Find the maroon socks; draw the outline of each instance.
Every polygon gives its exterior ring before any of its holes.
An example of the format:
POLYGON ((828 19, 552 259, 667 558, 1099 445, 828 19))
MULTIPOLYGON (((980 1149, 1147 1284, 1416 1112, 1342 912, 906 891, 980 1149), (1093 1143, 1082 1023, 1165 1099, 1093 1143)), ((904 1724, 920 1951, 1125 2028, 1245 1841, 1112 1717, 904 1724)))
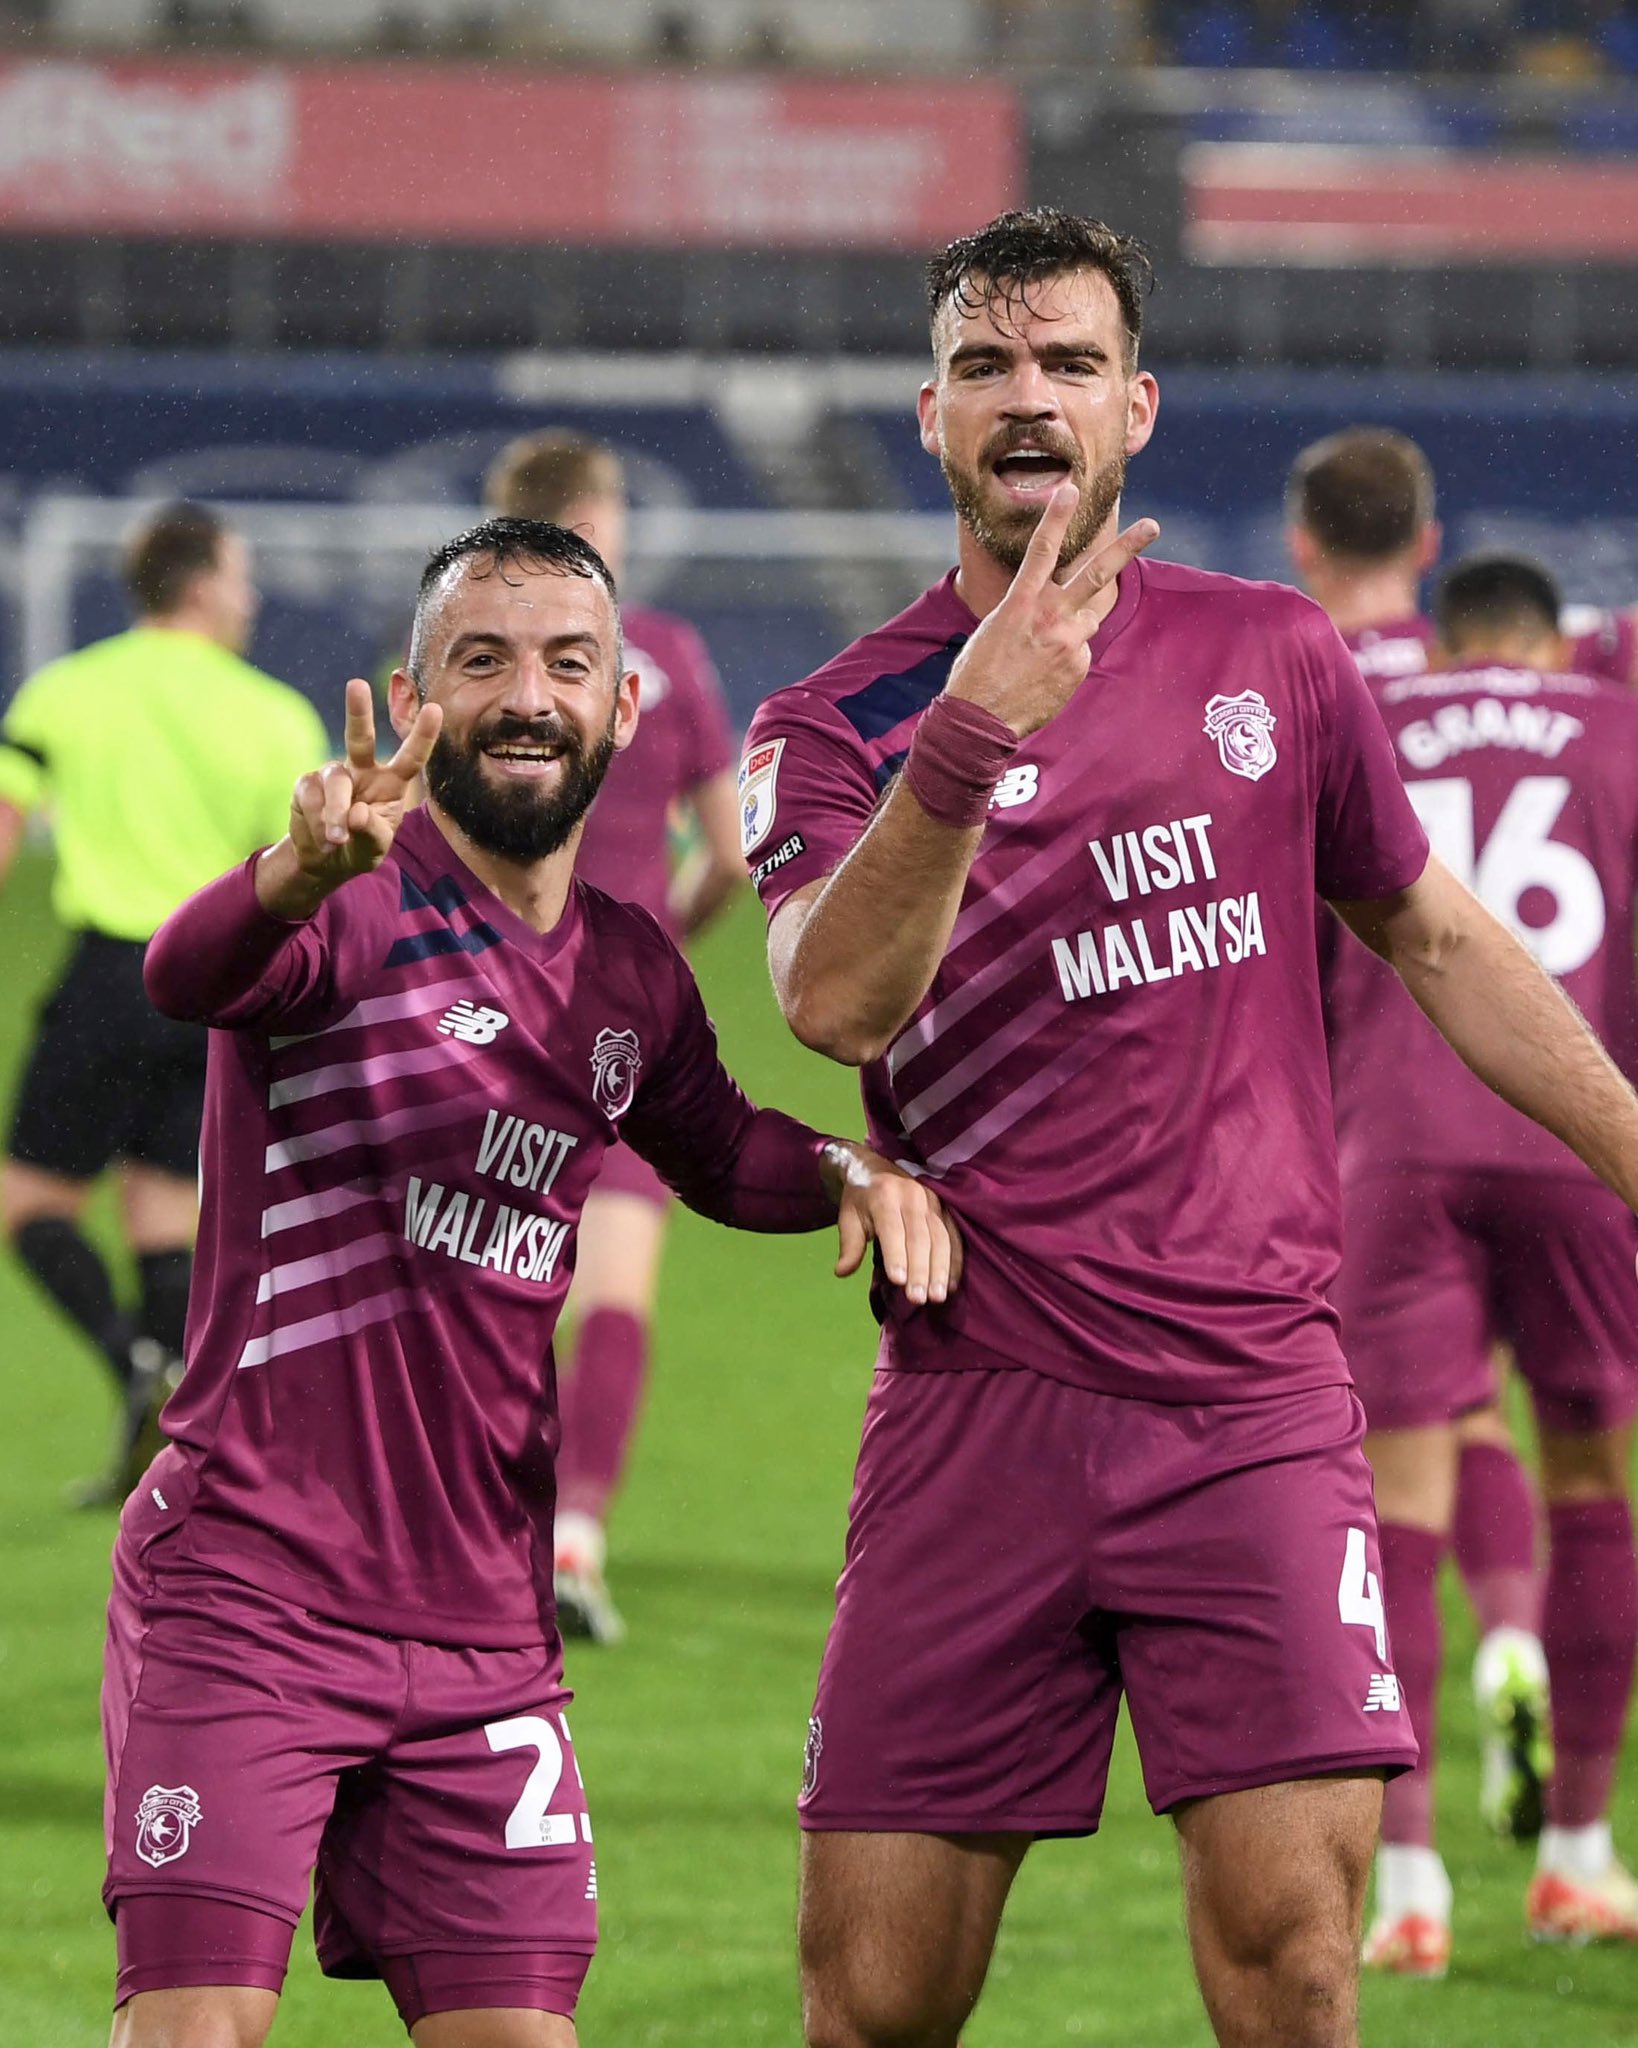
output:
POLYGON ((1547 1818, 1557 1828, 1580 1828, 1603 1819, 1609 1810, 1638 1650, 1638 1565, 1631 1508, 1625 1500, 1607 1499, 1548 1507, 1549 1555, 1543 1636, 1550 1681, 1555 1764, 1547 1795, 1547 1818))
POLYGON ((1539 1637, 1542 1624, 1543 1583, 1538 1560, 1538 1510, 1534 1487, 1514 1451, 1492 1443, 1472 1443, 1461 1450, 1453 1541, 1456 1561, 1475 1612, 1480 1638, 1499 1627, 1513 1627, 1539 1637))
POLYGON ((1422 1751, 1418 1767, 1386 1784, 1381 1837, 1389 1844, 1427 1846, 1432 1842, 1432 1771, 1436 1725, 1436 1701, 1442 1654, 1442 1632, 1437 1597, 1437 1575, 1448 1542, 1444 1536, 1422 1528, 1384 1522, 1379 1527, 1385 1611, 1394 1669, 1399 1679, 1402 1702, 1422 1751))
POLYGON ((646 1381, 649 1343, 647 1323, 629 1311, 601 1307, 586 1314, 579 1324, 571 1371, 560 1395, 561 1441, 557 1463, 558 1507, 602 1521, 623 1469, 646 1381))

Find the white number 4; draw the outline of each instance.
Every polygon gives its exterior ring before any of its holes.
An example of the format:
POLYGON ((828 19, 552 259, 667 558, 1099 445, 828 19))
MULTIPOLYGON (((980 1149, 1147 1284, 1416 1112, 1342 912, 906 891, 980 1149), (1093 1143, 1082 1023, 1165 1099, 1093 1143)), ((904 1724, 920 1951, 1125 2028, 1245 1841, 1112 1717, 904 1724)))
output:
POLYGON ((1346 1551, 1338 1592, 1338 1613, 1343 1624, 1366 1626, 1373 1629, 1378 1660, 1386 1661, 1385 1616, 1379 1581, 1376 1574, 1367 1569, 1366 1533, 1362 1528, 1350 1528, 1347 1533, 1346 1551))
MULTIPOLYGON (((576 1814, 546 1812, 561 1780, 565 1758, 564 1743, 550 1722, 542 1716, 522 1716, 487 1724, 484 1730, 490 1749, 497 1753, 527 1747, 537 1751, 537 1760, 505 1825, 505 1844, 508 1849, 566 1845, 578 1839, 576 1814)), ((564 1738, 569 1732, 558 1716, 564 1738)))

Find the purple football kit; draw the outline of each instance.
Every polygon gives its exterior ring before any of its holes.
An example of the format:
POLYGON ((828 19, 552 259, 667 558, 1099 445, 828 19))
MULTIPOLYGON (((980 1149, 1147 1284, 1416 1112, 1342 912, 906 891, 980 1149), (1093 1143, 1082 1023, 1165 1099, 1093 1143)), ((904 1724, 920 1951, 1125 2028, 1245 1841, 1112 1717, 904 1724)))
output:
POLYGON ((591 1829, 569 1734, 551 1587, 556 1407, 550 1336, 573 1271, 577 1217, 607 1149, 622 1133, 696 1209, 754 1229, 812 1229, 831 1219, 812 1132, 775 1112, 755 1110, 725 1073, 688 967, 649 917, 577 882, 554 930, 539 935, 482 886, 422 810, 407 817, 382 868, 342 886, 307 924, 286 924, 260 909, 250 864, 208 887, 161 928, 148 953, 149 990, 162 1010, 212 1024, 200 1232, 184 1377, 163 1418, 169 1439, 127 1505, 117 1546, 103 1714, 108 1761, 106 1899, 120 1932, 120 1996, 181 1983, 278 1984, 315 1865, 320 1959, 332 1973, 384 1975, 403 2014, 509 2003, 570 2012, 596 1936, 591 1829))
MULTIPOLYGON (((640 675, 638 730, 631 746, 614 760, 587 820, 576 859, 576 874, 618 900, 639 904, 678 942, 669 911, 670 819, 674 804, 715 776, 733 768, 734 750, 720 683, 703 640, 690 622, 661 611, 625 606, 621 617, 628 665, 640 675)), ((618 1143, 608 1151, 598 1182, 601 1192, 631 1194, 663 1208, 670 1196, 659 1177, 631 1147, 618 1143)))
MULTIPOLYGON (((1407 1428, 1447 1420, 1494 1398, 1493 1341, 1509 1339, 1548 1426, 1573 1432, 1608 1426, 1638 1412, 1638 1225, 1629 1211, 1554 1137, 1495 1098, 1431 1030, 1395 976, 1363 948, 1342 945, 1331 960, 1327 985, 1347 1249, 1338 1292, 1346 1342, 1367 1415, 1380 1428, 1407 1428)), ((1488 663, 1373 684, 1411 798, 1438 854, 1553 972, 1626 1074, 1638 1075, 1638 994, 1631 941, 1638 904, 1638 696, 1615 683, 1488 663)))
MULTIPOLYGON (((862 1080, 874 1143, 937 1186, 963 1229, 967 1264, 958 1297, 929 1313, 890 1304, 861 1453, 836 1617, 821 1672, 801 1816, 812 1827, 1080 1832, 1097 1826, 1117 1695, 1128 1692, 1151 1801, 1162 1810, 1185 1798, 1337 1768, 1403 1768, 1416 1754, 1385 1645, 1369 1474, 1329 1293, 1339 1257, 1339 1201, 1313 924, 1313 899, 1385 896, 1418 877, 1428 849, 1360 676, 1324 615, 1292 591, 1140 560, 1125 571, 1081 690, 1021 747, 998 784, 943 962, 917 1012, 862 1080)), ((741 766, 746 853, 770 918, 793 892, 833 872, 858 839, 976 623, 950 578, 757 714, 741 766)))
MULTIPOLYGON (((1622 686, 1629 685, 1638 666, 1638 627, 1631 612, 1580 605, 1566 608, 1564 626, 1569 643, 1568 666, 1571 671, 1622 686)), ((1362 674, 1373 683, 1426 673, 1437 634, 1433 622, 1421 614, 1347 632, 1342 636, 1362 674)))

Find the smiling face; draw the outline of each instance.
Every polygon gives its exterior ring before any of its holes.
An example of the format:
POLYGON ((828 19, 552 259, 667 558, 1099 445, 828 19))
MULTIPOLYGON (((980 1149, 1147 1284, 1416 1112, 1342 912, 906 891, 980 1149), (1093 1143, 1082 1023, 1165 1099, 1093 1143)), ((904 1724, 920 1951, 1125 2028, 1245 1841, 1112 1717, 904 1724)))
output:
POLYGON ((922 445, 940 460, 961 523, 985 552, 1009 570, 1016 570, 1053 491, 1066 480, 1075 483, 1081 499, 1059 557, 1065 565, 1084 552, 1113 520, 1123 483, 1126 458, 1147 445, 1159 397, 1152 377, 1126 368, 1128 341, 1118 300, 1108 278, 1099 270, 1073 270, 995 297, 979 290, 945 301, 935 324, 936 375, 919 394, 922 445))
POLYGON ((475 844, 498 857, 526 865, 554 854, 567 843, 597 792, 611 758, 631 742, 637 722, 637 679, 621 672, 619 619, 605 582, 546 562, 501 564, 482 554, 461 559, 446 571, 418 625, 414 655, 420 680, 401 670, 392 679, 392 714, 396 730, 406 733, 421 700, 441 705, 445 722, 425 773, 430 797, 475 844))

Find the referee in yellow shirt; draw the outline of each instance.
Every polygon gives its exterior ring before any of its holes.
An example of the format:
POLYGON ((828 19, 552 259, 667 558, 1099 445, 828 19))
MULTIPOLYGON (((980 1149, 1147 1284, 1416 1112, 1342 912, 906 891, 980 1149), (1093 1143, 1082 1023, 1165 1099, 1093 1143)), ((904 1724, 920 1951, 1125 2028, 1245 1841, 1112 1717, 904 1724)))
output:
POLYGON ((112 1471, 80 1495, 86 1503, 124 1498, 136 1437, 181 1356, 196 1222, 197 1147, 203 1098, 206 1032, 159 1017, 146 1000, 141 971, 146 941, 184 897, 286 831, 292 780, 328 757, 326 731, 309 701, 241 659, 258 608, 247 543, 204 507, 175 503, 152 517, 129 538, 122 568, 138 619, 132 629, 47 665, 22 685, 0 722, 0 881, 9 870, 31 809, 48 808, 57 855, 53 908, 76 936, 62 978, 42 1009, 0 1173, 0 1226, 32 1277, 99 1349, 122 1393, 123 1435, 112 1471), (115 1168, 121 1220, 140 1278, 133 1310, 120 1307, 106 1265, 78 1225, 95 1180, 115 1168))

